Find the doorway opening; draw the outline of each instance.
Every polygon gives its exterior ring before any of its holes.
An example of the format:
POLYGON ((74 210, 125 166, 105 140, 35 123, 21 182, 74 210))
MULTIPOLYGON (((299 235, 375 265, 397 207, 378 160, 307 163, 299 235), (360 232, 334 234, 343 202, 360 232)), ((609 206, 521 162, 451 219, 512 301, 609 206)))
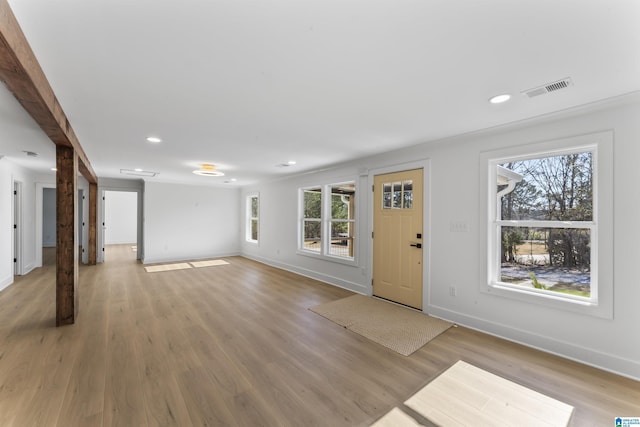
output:
POLYGON ((43 188, 42 197, 42 265, 54 265, 55 263, 57 239, 56 233, 57 231, 56 196, 56 188, 43 188))
POLYGON ((133 191, 104 190, 102 194, 102 226, 101 230, 102 246, 102 261, 134 261, 140 258, 139 253, 139 192, 133 191))

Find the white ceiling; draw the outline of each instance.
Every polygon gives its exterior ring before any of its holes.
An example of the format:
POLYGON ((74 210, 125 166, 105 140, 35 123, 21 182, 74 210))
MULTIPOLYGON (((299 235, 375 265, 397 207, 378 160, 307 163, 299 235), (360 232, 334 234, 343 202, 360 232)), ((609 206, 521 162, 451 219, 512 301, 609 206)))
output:
MULTIPOLYGON (((123 177, 119 170, 139 168, 160 173, 154 180, 204 184, 237 178, 236 186, 289 173, 297 173, 398 148, 509 123, 640 90, 640 0, 251 0, 8 0, 98 176, 123 177), (564 90, 533 98, 523 96, 522 91, 570 76, 575 84, 564 90), (215 163, 227 176, 219 178, 198 177, 190 172, 204 162, 215 163), (506 91, 514 96, 507 104, 490 105, 487 98, 506 91), (150 134, 164 140, 155 146, 144 140, 150 134), (296 159, 295 167, 275 166, 296 159)), ((4 87, 0 87, 0 153, 28 167, 46 170, 54 164, 55 150, 4 87), (22 149, 41 153, 36 161, 27 158, 22 149)))

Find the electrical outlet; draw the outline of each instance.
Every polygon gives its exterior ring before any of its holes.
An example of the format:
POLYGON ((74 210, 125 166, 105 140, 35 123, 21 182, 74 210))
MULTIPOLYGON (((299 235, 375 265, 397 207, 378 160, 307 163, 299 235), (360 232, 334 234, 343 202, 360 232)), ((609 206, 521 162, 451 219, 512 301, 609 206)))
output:
POLYGON ((450 286, 449 288, 449 292, 450 296, 454 296, 453 297, 457 296, 457 290, 455 286, 450 286))

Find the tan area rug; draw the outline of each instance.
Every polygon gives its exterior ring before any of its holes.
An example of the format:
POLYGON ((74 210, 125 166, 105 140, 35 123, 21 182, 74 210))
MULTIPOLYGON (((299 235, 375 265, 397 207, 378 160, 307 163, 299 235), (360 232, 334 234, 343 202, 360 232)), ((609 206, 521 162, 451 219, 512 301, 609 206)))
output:
POLYGON ((230 264, 226 261, 222 260, 206 260, 202 261, 198 261, 190 262, 190 264, 194 267, 198 268, 216 266, 230 264))
POLYGON ((172 264, 168 264, 149 266, 145 267, 146 272, 150 273, 157 272, 162 272, 175 270, 188 269, 193 268, 187 263, 176 263, 172 264))
POLYGON ((349 297, 312 307, 310 310, 350 330, 403 355, 408 356, 453 325, 449 322, 428 316, 422 313, 388 302, 374 298, 361 295, 354 295, 349 297))
MULTIPOLYGON (((424 417, 430 423, 440 426, 486 426, 568 426, 574 410, 572 406, 488 372, 462 361, 459 361, 406 401, 405 405, 424 417)), ((388 416, 397 420, 396 426, 414 426, 415 420, 401 420, 396 411, 392 410, 393 414, 381 418, 379 422, 384 420, 388 416)))

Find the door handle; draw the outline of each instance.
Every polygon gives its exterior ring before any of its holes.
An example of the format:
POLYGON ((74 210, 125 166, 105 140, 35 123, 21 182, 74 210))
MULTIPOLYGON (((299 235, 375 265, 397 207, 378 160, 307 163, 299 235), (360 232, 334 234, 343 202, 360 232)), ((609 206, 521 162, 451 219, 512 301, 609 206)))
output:
POLYGON ((422 248, 422 244, 420 243, 412 243, 414 244, 410 244, 410 246, 418 248, 422 248))

